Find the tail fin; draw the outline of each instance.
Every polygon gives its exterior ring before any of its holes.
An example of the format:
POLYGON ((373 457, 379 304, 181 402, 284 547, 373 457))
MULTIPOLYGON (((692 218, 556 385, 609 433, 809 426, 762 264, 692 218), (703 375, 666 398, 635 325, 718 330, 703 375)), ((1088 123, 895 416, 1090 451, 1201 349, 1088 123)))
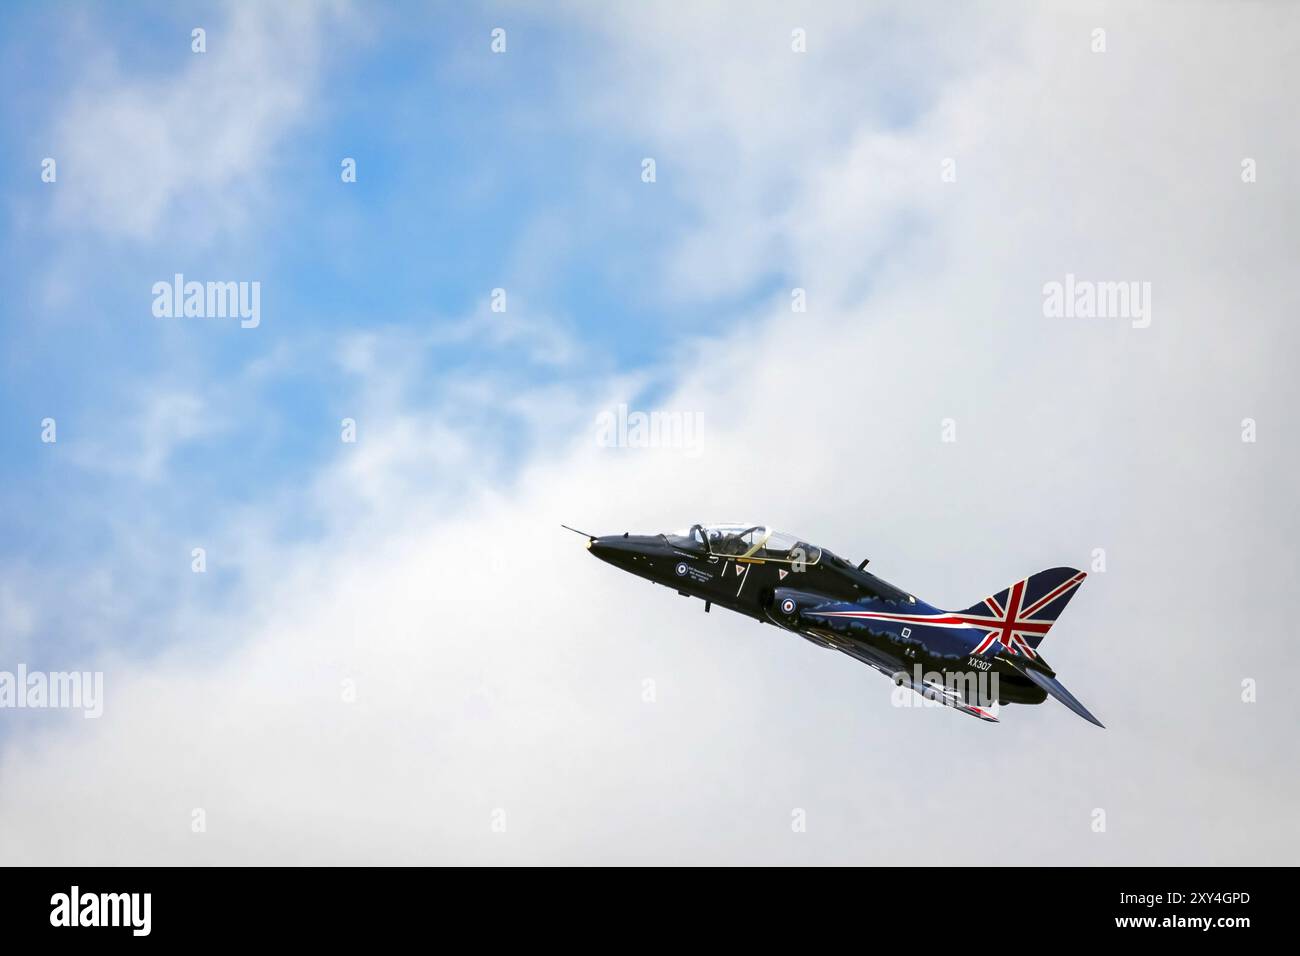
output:
POLYGON ((996 642, 1002 642, 1012 654, 1022 654, 1031 659, 1038 657, 1035 651, 1087 575, 1078 569, 1060 567, 1040 572, 1020 581, 955 615, 967 623, 989 627, 986 636, 975 649, 976 654, 984 653, 996 642))

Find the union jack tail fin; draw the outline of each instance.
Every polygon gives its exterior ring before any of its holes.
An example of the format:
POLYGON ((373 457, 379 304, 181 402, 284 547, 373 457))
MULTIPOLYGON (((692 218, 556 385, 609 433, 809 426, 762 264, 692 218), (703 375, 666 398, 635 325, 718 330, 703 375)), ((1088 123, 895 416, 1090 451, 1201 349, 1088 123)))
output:
POLYGON ((975 649, 976 654, 984 653, 999 641, 1012 653, 1033 659, 1037 657, 1035 650, 1071 599, 1087 575, 1077 569, 1061 567, 1043 571, 1021 580, 965 610, 954 615, 967 623, 986 628, 986 636, 975 649))

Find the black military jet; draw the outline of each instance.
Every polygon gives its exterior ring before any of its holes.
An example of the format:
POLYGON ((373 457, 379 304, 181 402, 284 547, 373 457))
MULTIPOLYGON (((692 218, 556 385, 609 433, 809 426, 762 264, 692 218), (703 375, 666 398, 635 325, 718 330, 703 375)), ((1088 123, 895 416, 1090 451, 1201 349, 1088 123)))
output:
POLYGON ((591 553, 608 563, 705 602, 706 612, 715 604, 793 632, 822 647, 838 650, 872 667, 925 698, 994 723, 998 705, 1010 703, 1038 704, 1050 695, 1092 724, 1104 726, 1063 686, 1037 648, 1087 575, 1073 568, 1056 568, 1036 573, 961 611, 946 611, 926 603, 866 571, 867 560, 855 565, 827 550, 762 525, 696 524, 686 531, 651 535, 586 535, 591 553))

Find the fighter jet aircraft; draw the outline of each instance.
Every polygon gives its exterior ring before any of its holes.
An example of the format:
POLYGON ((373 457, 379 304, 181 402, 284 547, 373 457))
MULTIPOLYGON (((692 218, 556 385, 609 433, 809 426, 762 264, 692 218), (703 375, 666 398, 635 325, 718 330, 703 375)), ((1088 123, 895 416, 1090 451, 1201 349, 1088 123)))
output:
POLYGON ((1087 575, 1073 568, 1054 568, 1029 576, 961 611, 941 610, 865 571, 867 560, 855 565, 827 550, 762 525, 696 524, 686 531, 651 535, 585 535, 591 553, 610 564, 704 602, 705 612, 716 604, 797 634, 822 647, 838 650, 868 665, 924 697, 986 721, 997 722, 997 707, 1009 703, 1037 704, 1052 696, 1092 724, 1104 726, 1061 684, 1038 650, 1041 642, 1087 575))

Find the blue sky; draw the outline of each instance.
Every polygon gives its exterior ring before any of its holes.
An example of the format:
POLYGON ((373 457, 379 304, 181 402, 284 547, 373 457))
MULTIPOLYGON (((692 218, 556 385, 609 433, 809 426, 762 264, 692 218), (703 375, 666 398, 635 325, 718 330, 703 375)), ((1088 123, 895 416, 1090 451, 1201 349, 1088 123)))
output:
MULTIPOLYGON (((239 506, 301 483, 338 449, 338 421, 356 412, 365 385, 337 361, 339 342, 364 333, 402 342, 407 402, 476 422, 476 434, 504 472, 535 436, 527 424, 490 408, 459 409, 443 385, 472 375, 505 375, 520 390, 655 367, 674 355, 679 331, 708 334, 777 278, 774 271, 738 294, 703 303, 665 302, 651 264, 692 215, 670 182, 651 188, 639 180, 641 154, 654 144, 627 142, 584 124, 565 107, 566 57, 556 54, 582 40, 573 22, 549 24, 512 12, 507 56, 485 54, 494 16, 455 5, 395 7, 329 46, 310 85, 312 102, 273 131, 237 179, 254 179, 258 195, 237 225, 214 224, 214 198, 178 190, 146 233, 126 235, 50 215, 56 192, 83 171, 64 160, 55 185, 39 181, 39 160, 54 153, 60 114, 95 81, 90 63, 107 58, 124 84, 160 92, 179 74, 202 72, 232 36, 222 5, 182 11, 160 4, 117 17, 93 6, 11 6, 6 7, 2 65, 8 121, 0 135, 16 174, 6 180, 3 424, 0 449, 6 473, 0 529, 4 562, 46 580, 108 570, 120 581, 155 575, 171 563, 182 573, 166 587, 185 586, 186 563, 123 549, 118 533, 124 526, 154 533, 187 555, 186 541, 209 538, 239 506), (259 329, 155 319, 149 311, 152 284, 179 272, 196 280, 257 279, 263 284, 263 322, 259 329), (551 324, 574 350, 553 360, 479 335, 437 346, 422 339, 483 312, 494 287, 505 287, 519 321, 551 324), (111 452, 138 456, 136 423, 157 396, 202 401, 189 430, 166 439, 161 466, 144 475, 111 452), (188 49, 191 25, 206 24, 210 51, 201 57, 188 49), (57 420, 57 446, 35 441, 46 416, 57 420), (341 158, 356 158, 358 182, 340 182, 341 158)), ((116 627, 146 646, 156 640, 148 600, 122 594, 116 627)), ((78 643, 74 618, 55 615, 42 626, 33 656, 52 659, 78 643)), ((287 535, 311 535, 315 517, 305 505, 280 516, 287 535)), ((575 408, 567 425, 587 422, 587 410, 575 408)))
MULTIPOLYGON (((502 377, 518 389, 574 387, 624 374, 637 376, 622 399, 655 401, 683 361, 682 342, 729 330, 739 314, 791 286, 784 259, 769 257, 721 288, 683 297, 663 282, 664 257, 700 224, 701 210, 681 181, 700 154, 741 150, 719 129, 669 143, 649 125, 640 139, 575 107, 617 49, 579 14, 547 20, 519 7, 408 4, 330 18, 303 45, 322 47, 298 76, 279 78, 307 101, 270 119, 262 138, 225 179, 226 194, 178 183, 142 228, 89 227, 75 201, 62 217, 54 212, 60 191, 88 172, 58 148, 80 132, 67 124, 79 100, 94 102, 106 78, 145 98, 165 96, 184 76, 203 87, 239 36, 228 6, 141 5, 123 17, 91 5, 6 7, 2 65, 8 121, 0 136, 16 174, 6 180, 4 355, 0 558, 47 582, 109 571, 116 580, 168 580, 164 594, 181 584, 163 573, 190 540, 211 538, 236 509, 299 485, 338 452, 338 422, 363 405, 366 383, 341 366, 337 351, 354 336, 372 336, 401 352, 404 402, 472 426, 482 456, 505 478, 538 438, 538 423, 489 406, 459 406, 447 384, 477 377, 502 377), (180 273, 197 280, 260 280, 265 320, 255 332, 224 323, 156 320, 149 311, 152 284, 180 273), (546 328, 562 354, 541 354, 517 336, 425 341, 457 323, 490 321, 483 309, 496 286, 508 290, 516 324, 546 328), (489 54, 490 30, 508 24, 508 54, 489 54), (40 182, 39 161, 48 154, 60 161, 56 184, 40 182), (189 32, 196 23, 208 30, 208 53, 191 53, 189 32), (640 160, 650 154, 660 166, 657 184, 642 183, 640 160), (56 447, 35 440, 47 415, 57 420, 56 447), (123 528, 158 538, 148 546, 123 548, 123 528), (357 160, 357 183, 340 182, 341 158, 357 160)), ((887 125, 906 124, 926 86, 912 79, 883 87, 862 85, 855 96, 887 125)), ((121 593, 105 613, 142 648, 163 639, 145 596, 121 593)), ((33 651, 40 659, 79 645, 73 618, 46 615, 33 651)), ((183 141, 193 150, 216 146, 227 131, 220 119, 174 109, 166 117, 207 129, 183 141)), ((288 493, 278 521, 285 536, 314 534, 320 517, 288 493)), ((785 206, 789 172, 772 177, 750 201, 777 212, 785 206)), ((606 106, 627 126, 655 95, 652 90, 606 106)), ((573 405, 549 430, 586 427, 591 409, 573 405)), ((84 163, 114 163, 92 145, 75 155, 84 163)), ((140 136, 169 136, 161 117, 146 122, 140 136)), ((118 179, 152 173, 127 166, 118 179)), ((235 574, 216 561, 215 579, 235 574)))

